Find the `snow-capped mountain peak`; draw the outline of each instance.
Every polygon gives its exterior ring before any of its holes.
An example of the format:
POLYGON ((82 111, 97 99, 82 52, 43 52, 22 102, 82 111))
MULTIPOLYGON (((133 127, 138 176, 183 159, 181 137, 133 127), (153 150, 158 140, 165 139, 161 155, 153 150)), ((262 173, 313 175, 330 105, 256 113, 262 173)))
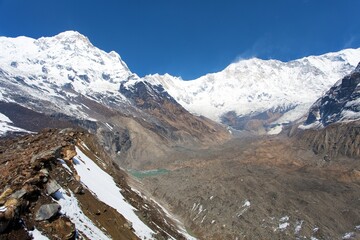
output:
MULTIPOLYGON (((0 96, 9 96, 14 95, 14 87, 19 88, 30 96, 38 95, 44 100, 59 103, 57 99, 81 94, 89 97, 99 102, 107 101, 109 95, 116 103, 129 101, 126 96, 119 92, 120 86, 129 90, 139 82, 147 82, 152 85, 159 85, 187 110, 197 115, 202 115, 218 122, 222 122, 239 129, 244 129, 244 119, 256 119, 265 123, 265 128, 271 127, 275 124, 287 123, 295 120, 302 116, 315 100, 339 79, 352 71, 360 60, 360 49, 347 49, 337 52, 324 54, 319 56, 311 56, 287 62, 276 60, 265 60, 254 58, 234 62, 220 72, 207 74, 195 80, 184 81, 179 77, 175 77, 168 74, 163 75, 155 74, 146 76, 142 78, 131 72, 118 53, 113 51, 108 53, 99 49, 92 45, 88 38, 75 31, 67 31, 52 37, 43 37, 36 40, 28 37, 22 37, 12 38, 0 37, 0 66, 1 74, 13 80, 11 85, 3 86, 0 96)), ((7 101, 15 101, 18 97, 6 97, 7 101)))
POLYGON ((11 38, 0 38, 0 49, 2 53, 0 59, 2 68, 6 71, 6 66, 29 72, 47 74, 53 73, 64 82, 72 81, 76 76, 80 76, 80 79, 89 82, 93 82, 99 79, 118 83, 132 74, 128 67, 117 53, 113 52, 107 53, 93 46, 88 38, 75 31, 68 31, 59 34, 53 37, 43 37, 37 40, 25 37, 11 38))
POLYGON ((40 100, 53 103, 55 111, 60 110, 68 115, 76 115, 85 118, 89 117, 81 110, 82 106, 74 103, 69 105, 69 100, 79 95, 85 95, 96 101, 101 102, 107 98, 103 96, 111 94, 114 101, 121 102, 126 102, 126 98, 119 92, 120 82, 127 81, 130 77, 135 78, 138 76, 130 71, 126 64, 116 52, 112 52, 108 53, 92 45, 88 38, 77 32, 73 31, 66 31, 55 36, 36 39, 22 36, 15 38, 0 37, 0 74, 6 77, 10 81, 2 81, 0 84, 0 95, 4 101, 19 103, 19 99, 24 98, 28 98, 33 99, 34 108, 38 105, 37 101, 40 100))
MULTIPOLYGON (((220 72, 208 74, 191 81, 186 81, 167 75, 152 75, 144 77, 147 81, 160 84, 181 104, 190 112, 208 117, 219 122, 224 121, 224 116, 231 111, 237 119, 250 118, 270 111, 272 116, 276 112, 279 116, 272 118, 267 124, 287 123, 301 117, 315 100, 339 79, 351 72, 360 60, 360 49, 346 49, 338 52, 325 54, 318 56, 311 56, 287 62, 276 60, 265 60, 254 58, 234 62, 220 72)), ((237 123, 231 123, 232 127, 239 128, 240 123, 236 119, 237 123)), ((224 122, 229 123, 227 118, 224 122)))

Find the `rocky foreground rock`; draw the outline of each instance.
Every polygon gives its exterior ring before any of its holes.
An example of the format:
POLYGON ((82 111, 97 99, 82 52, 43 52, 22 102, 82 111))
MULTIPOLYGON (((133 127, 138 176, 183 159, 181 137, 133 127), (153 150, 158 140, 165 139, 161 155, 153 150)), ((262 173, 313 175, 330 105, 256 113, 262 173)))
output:
MULTIPOLYGON (((82 182, 73 165, 73 157, 76 156, 75 146, 80 145, 79 141, 87 141, 89 146, 93 148, 100 156, 104 156, 101 148, 96 145, 96 140, 89 134, 81 130, 67 129, 59 130, 47 129, 38 134, 28 135, 13 139, 0 139, 0 239, 32 239, 32 231, 36 230, 50 239, 72 239, 85 237, 71 218, 64 214, 58 201, 69 191, 69 196, 74 196, 82 211, 97 227, 103 231, 112 239, 139 239, 133 232, 131 223, 114 209, 103 203, 92 194, 82 182)), ((123 195, 128 198, 130 203, 138 209, 141 216, 154 231, 160 239, 170 233, 178 239, 184 238, 171 223, 171 220, 161 215, 161 210, 157 209, 144 201, 140 196, 133 192, 126 182, 126 175, 113 165, 110 159, 104 157, 105 160, 101 164, 105 171, 108 171, 121 187, 123 195)), ((95 155, 88 149, 86 153, 95 155)))

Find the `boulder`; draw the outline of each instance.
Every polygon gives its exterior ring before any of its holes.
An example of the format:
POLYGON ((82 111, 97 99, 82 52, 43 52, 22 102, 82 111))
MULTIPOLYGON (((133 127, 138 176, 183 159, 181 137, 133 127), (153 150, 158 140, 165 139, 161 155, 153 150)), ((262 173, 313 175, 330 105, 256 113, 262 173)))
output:
POLYGON ((53 217, 54 216, 60 211, 61 207, 60 205, 56 203, 51 203, 53 204, 46 204, 41 206, 36 213, 35 219, 36 221, 40 221, 47 220, 53 217))
POLYGON ((46 185, 46 192, 48 195, 52 195, 53 194, 61 188, 61 187, 56 181, 52 179, 52 180, 49 181, 46 185))
POLYGON ((59 146, 52 148, 52 149, 41 152, 35 155, 31 158, 31 163, 40 162, 45 162, 59 158, 60 158, 61 155, 60 154, 62 147, 60 146, 59 146))
POLYGON ((66 161, 70 161, 71 159, 77 155, 75 148, 73 145, 69 145, 71 146, 64 147, 61 152, 62 158, 63 159, 66 161))
POLYGON ((71 221, 70 219, 63 215, 56 219, 46 224, 45 225, 45 229, 52 229, 53 231, 53 233, 55 233, 57 237, 56 239, 70 240, 71 239, 75 240, 76 238, 76 230, 75 226, 71 221))

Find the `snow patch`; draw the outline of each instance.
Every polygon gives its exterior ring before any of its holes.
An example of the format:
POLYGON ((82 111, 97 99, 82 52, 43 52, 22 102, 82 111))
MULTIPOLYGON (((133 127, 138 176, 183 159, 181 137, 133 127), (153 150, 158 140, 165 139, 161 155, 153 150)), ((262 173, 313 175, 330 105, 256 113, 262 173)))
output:
POLYGON ((5 115, 1 113, 0 114, 0 121, 3 122, 12 123, 12 121, 5 115))
POLYGON ((24 129, 13 126, 12 127, 13 122, 5 115, 1 113, 0 114, 0 135, 3 135, 7 133, 8 132, 20 132, 33 133, 24 129))
POLYGON ((304 222, 302 219, 301 221, 297 221, 295 227, 294 231, 295 235, 298 235, 300 232, 302 228, 303 222, 304 222))
POLYGON ((281 219, 278 221, 283 222, 289 221, 289 217, 287 216, 283 216, 285 217, 279 218, 281 219))
POLYGON ((278 228, 281 232, 282 231, 286 230, 287 227, 291 225, 287 222, 283 222, 285 223, 280 223, 278 228))
POLYGON ((344 234, 345 235, 341 238, 344 240, 346 240, 353 239, 356 235, 354 232, 351 232, 344 234))
POLYGON ((67 192, 61 187, 54 195, 54 197, 61 207, 61 213, 66 214, 70 219, 76 226, 77 230, 78 230, 83 234, 90 239, 111 239, 94 224, 83 212, 80 207, 77 199, 71 191, 67 192))
POLYGON ((74 162, 74 166, 82 181, 92 193, 94 193, 99 200, 110 206, 114 208, 128 220, 131 222, 137 236, 142 239, 146 238, 151 239, 153 234, 155 234, 153 230, 152 230, 144 223, 140 219, 135 213, 136 209, 125 200, 123 196, 120 192, 121 189, 117 186, 112 177, 104 171, 81 151, 77 146, 76 148, 77 156, 73 157, 74 162))
POLYGON ((57 159, 64 168, 70 173, 72 173, 72 171, 63 159, 57 159))
POLYGON ((251 205, 250 201, 246 200, 245 199, 243 206, 241 207, 250 207, 251 205))
POLYGON ((241 216, 250 208, 251 204, 249 200, 245 199, 242 206, 241 207, 239 213, 236 214, 237 217, 240 217, 241 216))
POLYGON ((1 206, 0 208, 0 212, 5 212, 7 209, 7 207, 5 206, 1 206))
POLYGON ((33 231, 28 231, 33 238, 33 240, 49 240, 49 238, 43 235, 42 232, 41 232, 37 229, 35 227, 33 231))
POLYGON ((276 135, 280 133, 281 133, 282 129, 282 125, 278 125, 270 129, 267 133, 267 134, 272 135, 276 135))

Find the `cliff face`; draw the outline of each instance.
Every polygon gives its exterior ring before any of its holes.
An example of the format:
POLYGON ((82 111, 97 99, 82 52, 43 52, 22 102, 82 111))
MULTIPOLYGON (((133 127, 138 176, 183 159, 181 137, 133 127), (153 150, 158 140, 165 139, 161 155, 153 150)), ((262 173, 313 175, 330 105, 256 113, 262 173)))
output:
POLYGON ((301 142, 310 146, 314 153, 324 155, 324 159, 327 161, 338 157, 345 156, 352 158, 360 158, 360 121, 353 121, 351 122, 341 123, 337 123, 331 124, 326 127, 322 129, 310 129, 303 131, 302 130, 297 132, 296 137, 297 141, 301 142))
POLYGON ((360 115, 360 100, 359 102, 360 94, 360 63, 355 70, 350 74, 346 76, 329 89, 323 96, 316 101, 310 109, 307 119, 304 124, 305 126, 311 124, 313 125, 326 126, 332 123, 359 119, 360 115))

